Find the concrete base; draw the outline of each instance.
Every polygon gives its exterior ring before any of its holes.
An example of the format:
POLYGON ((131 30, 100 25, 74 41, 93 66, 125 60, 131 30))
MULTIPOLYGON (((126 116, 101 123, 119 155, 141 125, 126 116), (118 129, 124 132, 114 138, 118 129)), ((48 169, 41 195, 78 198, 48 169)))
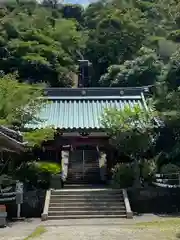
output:
POLYGON ((41 215, 41 219, 42 221, 46 221, 48 218, 48 214, 49 206, 51 195, 51 190, 49 190, 51 189, 47 190, 46 195, 44 206, 44 209, 42 214, 41 215))
POLYGON ((0 227, 5 227, 7 225, 6 216, 7 218, 7 213, 5 212, 0 212, 0 227))
POLYGON ((41 218, 42 221, 44 221, 48 220, 48 214, 46 214, 42 213, 41 218))

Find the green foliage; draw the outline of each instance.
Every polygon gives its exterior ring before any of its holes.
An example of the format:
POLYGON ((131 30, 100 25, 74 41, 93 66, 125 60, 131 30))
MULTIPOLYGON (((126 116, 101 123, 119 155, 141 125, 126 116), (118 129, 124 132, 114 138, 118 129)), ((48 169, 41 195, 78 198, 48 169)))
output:
POLYGON ((180 155, 180 133, 179 129, 180 125, 179 126, 180 120, 180 111, 179 113, 180 97, 179 81, 180 67, 179 62, 180 52, 178 48, 177 50, 170 58, 168 64, 164 67, 163 74, 162 74, 160 79, 156 82, 156 89, 154 97, 156 110, 157 109, 159 111, 159 115, 163 121, 165 126, 168 130, 168 132, 171 132, 171 136, 169 140, 170 141, 170 145, 171 147, 167 150, 169 151, 164 150, 166 153, 168 159, 172 161, 174 158, 178 159, 180 155), (173 144, 171 144, 172 141, 173 144))
POLYGON ((163 62, 160 60, 155 51, 144 47, 142 47, 139 51, 136 58, 132 60, 126 60, 123 64, 119 65, 113 65, 108 68, 108 73, 107 73, 101 77, 100 82, 102 86, 123 87, 133 86, 132 87, 138 86, 142 86, 151 85, 155 83, 159 77, 161 73, 163 66, 163 62))
POLYGON ((55 174, 62 172, 60 171, 62 170, 60 165, 56 163, 48 162, 39 162, 33 161, 35 162, 30 162, 22 163, 16 170, 16 178, 21 181, 37 188, 49 188, 51 179, 51 176, 55 174))
POLYGON ((109 136, 111 137, 111 143, 116 146, 118 150, 126 155, 135 158, 133 159, 141 158, 142 155, 155 144, 156 136, 155 129, 157 126, 154 121, 154 117, 156 116, 156 112, 152 110, 153 111, 147 111, 143 108, 138 105, 131 107, 128 105, 121 110, 115 109, 117 108, 111 109, 106 109, 102 117, 102 123, 109 136))
POLYGON ((26 132, 23 133, 24 140, 27 141, 29 146, 31 147, 35 146, 39 146, 39 148, 44 141, 53 140, 54 138, 55 129, 52 127, 48 127, 46 128, 38 129, 26 132))
POLYGON ((121 110, 115 109, 107 109, 102 117, 102 123, 106 131, 110 137, 111 144, 115 146, 118 151, 123 153, 127 156, 134 160, 134 173, 135 179, 134 186, 139 188, 140 182, 139 183, 140 174, 139 163, 141 162, 143 157, 148 150, 151 149, 154 144, 155 146, 157 135, 154 128, 158 128, 157 127, 154 121, 155 113, 154 111, 147 111, 143 108, 138 105, 132 107, 128 105, 121 110))
POLYGON ((0 61, 1 69, 6 73, 18 71, 19 75, 19 79, 34 82, 39 82, 43 81, 52 86, 72 86, 72 81, 69 72, 76 72, 76 49, 80 50, 84 48, 84 38, 81 32, 77 30, 78 27, 76 21, 72 19, 65 19, 61 18, 57 11, 55 15, 54 8, 47 8, 37 4, 35 5, 29 5, 27 2, 22 5, 12 7, 11 11, 5 7, 6 15, 1 16, 0 21, 1 38, 0 61))
POLYGON ((56 163, 48 162, 36 162, 32 163, 33 168, 38 170, 40 172, 47 172, 51 174, 57 174, 61 172, 61 170, 62 170, 60 165, 56 163))
MULTIPOLYGON (((118 9, 115 11, 114 7, 107 6, 105 5, 103 10, 103 8, 97 12, 92 12, 91 13, 92 9, 87 9, 88 13, 92 14, 90 22, 90 27, 93 26, 94 28, 90 30, 86 48, 85 55, 92 63, 95 74, 92 79, 97 79, 95 84, 99 84, 99 79, 101 75, 105 73, 108 67, 113 64, 117 64, 122 62, 131 57, 140 47, 144 38, 143 26, 139 20, 141 18, 141 14, 138 10, 134 9, 134 13, 118 9)), ((92 4, 89 8, 93 8, 92 4)), ((97 2, 97 6, 99 10, 99 7, 97 2)), ((92 81, 92 85, 94 84, 92 81)))
POLYGON ((112 181, 113 186, 116 187, 124 188, 131 187, 133 185, 134 177, 134 171, 132 165, 128 164, 125 164, 121 163, 122 164, 117 164, 112 171, 113 172, 112 181))
MULTIPOLYGON (((77 72, 77 60, 82 57, 87 59, 92 63, 93 69, 91 81, 91 86, 139 86, 145 84, 154 83, 159 75, 162 62, 159 60, 158 51, 160 39, 170 39, 179 44, 180 10, 180 3, 176 0, 163 0, 147 1, 143 0, 121 1, 114 0, 110 1, 99 0, 92 3, 85 7, 78 4, 64 4, 55 0, 45 0, 41 3, 36 1, 8 1, 1 4, 0 15, 0 29, 1 33, 0 42, 0 61, 1 69, 6 73, 11 73, 18 70, 20 80, 34 82, 46 82, 49 86, 70 87, 73 85, 71 74, 77 72), (139 51, 143 47, 153 49, 138 56, 139 51)), ((163 55, 162 60, 165 65, 167 60, 163 55)), ((168 46, 165 51, 171 51, 168 46)))
POLYGON ((157 164, 155 160, 153 159, 149 159, 151 160, 146 160, 142 161, 141 174, 141 175, 145 181, 151 181, 152 177, 153 179, 154 177, 157 172, 157 164))
POLYGON ((22 127, 25 124, 30 121, 39 121, 36 117, 37 112, 39 111, 43 104, 42 99, 39 98, 44 95, 43 94, 43 85, 30 85, 26 83, 19 83, 16 78, 16 75, 8 74, 9 75, 4 75, 0 77, 0 124, 9 125, 7 126, 17 125, 22 127))

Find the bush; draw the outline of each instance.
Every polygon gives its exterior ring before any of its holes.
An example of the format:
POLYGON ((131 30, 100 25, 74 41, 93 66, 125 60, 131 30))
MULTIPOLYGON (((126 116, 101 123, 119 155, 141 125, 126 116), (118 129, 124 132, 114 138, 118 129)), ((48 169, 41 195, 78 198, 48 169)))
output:
POLYGON ((37 188, 41 188, 45 189, 49 188, 51 179, 51 176, 55 174, 61 173, 61 168, 60 164, 49 162, 39 162, 33 161, 35 162, 29 162, 21 164, 19 168, 16 171, 16 178, 21 181, 30 186, 37 188))
POLYGON ((147 160, 143 161, 141 170, 141 174, 142 178, 146 181, 152 181, 152 180, 157 172, 157 166, 156 161, 152 160, 147 160))
POLYGON ((38 172, 49 172, 51 174, 56 174, 60 173, 62 169, 61 170, 61 165, 56 163, 48 162, 33 162, 34 167, 40 171, 38 172))
POLYGON ((134 173, 133 168, 131 164, 118 163, 112 171, 113 173, 112 180, 113 186, 123 188, 130 187, 133 185, 134 177, 134 173))

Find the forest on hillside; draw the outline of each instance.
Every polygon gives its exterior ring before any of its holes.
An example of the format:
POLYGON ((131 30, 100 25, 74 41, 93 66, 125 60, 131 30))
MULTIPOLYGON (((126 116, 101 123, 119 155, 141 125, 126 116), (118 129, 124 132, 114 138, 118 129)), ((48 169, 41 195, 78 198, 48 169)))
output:
POLYGON ((85 7, 75 4, 61 4, 56 0, 45 0, 39 3, 34 0, 25 1, 21 0, 10 0, 1 3, 0 10, 0 66, 1 74, 7 74, 17 72, 19 80, 34 83, 45 82, 48 86, 59 87, 72 87, 73 83, 72 76, 78 72, 78 59, 87 59, 92 63, 90 85, 91 87, 102 86, 137 86, 152 85, 159 81, 164 81, 174 88, 179 83, 180 69, 180 53, 179 49, 180 35, 180 2, 176 0, 101 0, 92 3, 85 7))
MULTIPOLYGON (((104 120, 104 126, 113 140, 117 139, 115 147, 126 155, 137 160, 137 156, 143 159, 146 152, 147 158, 153 160, 156 166, 157 160, 161 163, 175 163, 180 167, 179 159, 180 155, 180 32, 180 0, 101 0, 95 1, 87 6, 59 3, 59 0, 44 0, 40 1, 30 0, 1 0, 0 11, 0 124, 21 131, 30 148, 36 146, 41 147, 43 141, 53 140, 57 130, 51 127, 30 131, 24 126, 31 122, 40 122, 38 114, 43 105, 44 86, 57 87, 74 87, 74 78, 78 73, 78 60, 86 59, 91 63, 90 72, 90 87, 120 87, 153 86, 151 99, 147 98, 147 106, 151 111, 145 111, 137 108, 106 112, 104 120)), ((176 165, 174 169, 180 170, 176 165)))

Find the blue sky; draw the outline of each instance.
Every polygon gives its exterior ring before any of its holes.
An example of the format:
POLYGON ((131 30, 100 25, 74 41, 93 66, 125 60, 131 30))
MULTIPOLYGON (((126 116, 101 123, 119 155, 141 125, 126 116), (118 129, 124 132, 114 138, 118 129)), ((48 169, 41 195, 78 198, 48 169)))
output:
POLYGON ((76 3, 84 5, 86 5, 91 1, 89 0, 64 0, 65 3, 76 3))

